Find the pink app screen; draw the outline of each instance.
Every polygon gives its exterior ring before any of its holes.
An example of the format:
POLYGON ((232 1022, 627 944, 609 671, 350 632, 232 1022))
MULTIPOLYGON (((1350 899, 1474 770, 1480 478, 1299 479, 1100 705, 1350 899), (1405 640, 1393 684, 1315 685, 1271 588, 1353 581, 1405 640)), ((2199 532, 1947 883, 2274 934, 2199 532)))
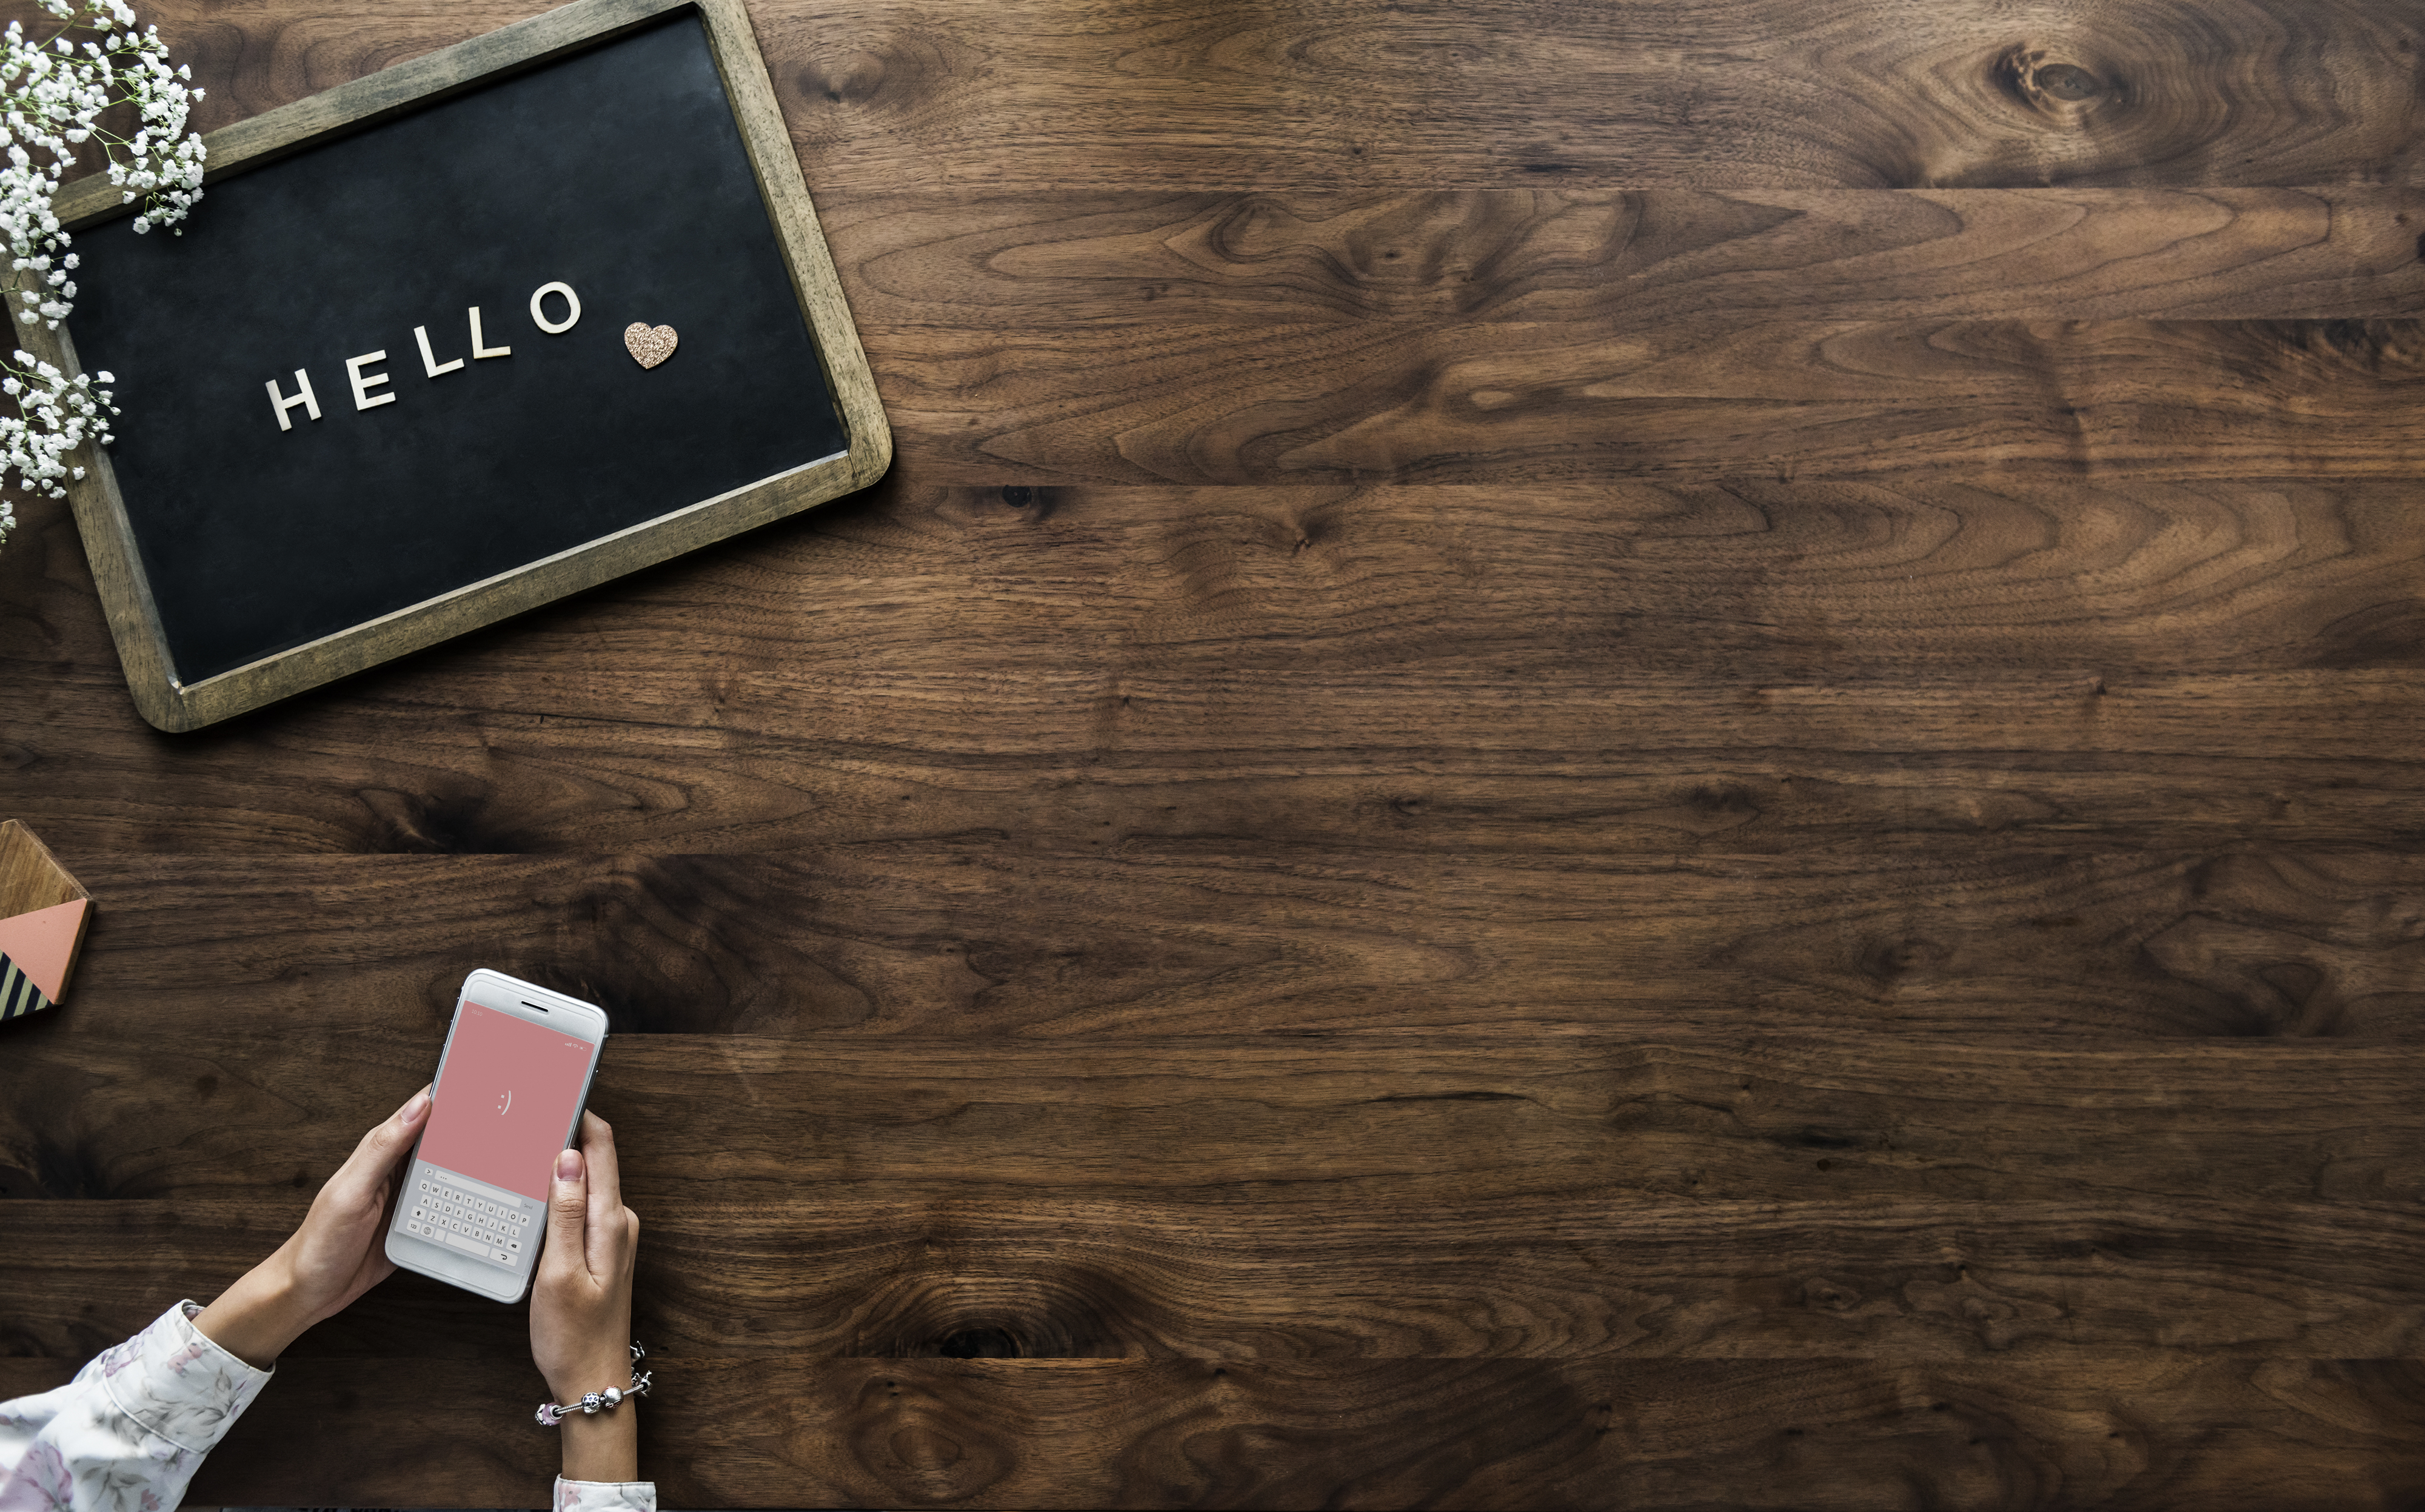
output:
POLYGON ((592 1046, 588 1040, 466 1002, 462 1003, 418 1155, 433 1165, 539 1200, 547 1198, 554 1156, 563 1149, 585 1086, 592 1046))

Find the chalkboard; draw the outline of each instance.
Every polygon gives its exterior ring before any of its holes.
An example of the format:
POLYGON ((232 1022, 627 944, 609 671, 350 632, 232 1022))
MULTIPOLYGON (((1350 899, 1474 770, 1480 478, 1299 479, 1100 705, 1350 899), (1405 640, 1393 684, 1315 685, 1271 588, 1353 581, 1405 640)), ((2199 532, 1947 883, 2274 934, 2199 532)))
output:
POLYGON ((181 238, 103 218, 79 231, 81 298, 60 350, 84 369, 113 374, 120 436, 74 498, 139 709, 162 729, 192 729, 863 486, 890 460, 890 437, 738 0, 585 0, 208 138, 215 175, 181 238))

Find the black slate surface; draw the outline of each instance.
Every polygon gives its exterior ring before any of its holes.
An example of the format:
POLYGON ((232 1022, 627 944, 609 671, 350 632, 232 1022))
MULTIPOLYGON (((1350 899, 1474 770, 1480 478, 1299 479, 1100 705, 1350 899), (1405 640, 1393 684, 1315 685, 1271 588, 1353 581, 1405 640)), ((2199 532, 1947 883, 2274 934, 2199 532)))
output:
POLYGON ((686 15, 212 185, 180 237, 117 220, 78 236, 80 300, 68 324, 86 369, 111 371, 121 413, 111 454, 180 679, 190 684, 843 450, 847 444, 699 23, 686 15), (439 362, 470 356, 467 309, 478 305, 488 343, 512 351, 429 378, 412 332, 426 325, 439 362), (533 323, 530 295, 551 281, 570 284, 584 306, 577 326, 553 336, 533 323), (644 371, 624 349, 623 329, 634 321, 674 326, 682 342, 670 361, 644 371), (383 348, 383 388, 396 402, 358 410, 345 360, 383 348), (294 409, 282 433, 264 381, 294 394, 296 367, 308 370, 323 418, 294 409))

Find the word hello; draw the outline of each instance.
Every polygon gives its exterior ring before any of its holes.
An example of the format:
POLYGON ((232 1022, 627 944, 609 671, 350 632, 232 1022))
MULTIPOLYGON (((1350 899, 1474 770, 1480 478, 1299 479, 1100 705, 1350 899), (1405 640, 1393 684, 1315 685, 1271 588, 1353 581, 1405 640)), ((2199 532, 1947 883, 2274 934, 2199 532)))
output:
MULTIPOLYGON (((571 330, 581 318, 582 308, 576 293, 563 281, 550 281, 534 292, 528 304, 532 321, 543 332, 558 336, 571 330), (560 322, 549 319, 543 305, 550 295, 562 296, 566 313, 560 322)), ((388 384, 392 375, 365 370, 388 359, 383 349, 346 359, 344 365, 358 412, 395 402, 395 393, 374 394, 371 391, 388 384)), ((299 367, 293 373, 298 391, 288 396, 274 378, 265 384, 280 430, 292 431, 289 410, 300 407, 313 422, 322 419, 322 411, 307 370, 299 367)), ((434 379, 465 367, 467 360, 459 356, 442 363, 438 362, 426 326, 416 326, 413 330, 427 378, 434 379)), ((487 346, 479 306, 468 309, 472 361, 510 357, 510 346, 487 346)))

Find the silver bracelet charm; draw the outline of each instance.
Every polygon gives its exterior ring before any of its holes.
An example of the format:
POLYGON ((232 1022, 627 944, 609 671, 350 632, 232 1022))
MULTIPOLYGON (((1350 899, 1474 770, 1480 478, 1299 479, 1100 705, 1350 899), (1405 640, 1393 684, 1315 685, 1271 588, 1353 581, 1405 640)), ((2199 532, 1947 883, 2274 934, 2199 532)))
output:
POLYGON ((627 1397, 645 1394, 650 1391, 652 1373, 637 1369, 637 1362, 645 1357, 645 1348, 635 1340, 630 1345, 634 1366, 631 1381, 626 1388, 608 1387, 602 1391, 588 1392, 572 1404, 542 1403, 537 1410, 536 1419, 541 1425, 557 1426, 566 1416, 576 1410, 586 1414, 594 1414, 602 1409, 612 1409, 627 1397))

